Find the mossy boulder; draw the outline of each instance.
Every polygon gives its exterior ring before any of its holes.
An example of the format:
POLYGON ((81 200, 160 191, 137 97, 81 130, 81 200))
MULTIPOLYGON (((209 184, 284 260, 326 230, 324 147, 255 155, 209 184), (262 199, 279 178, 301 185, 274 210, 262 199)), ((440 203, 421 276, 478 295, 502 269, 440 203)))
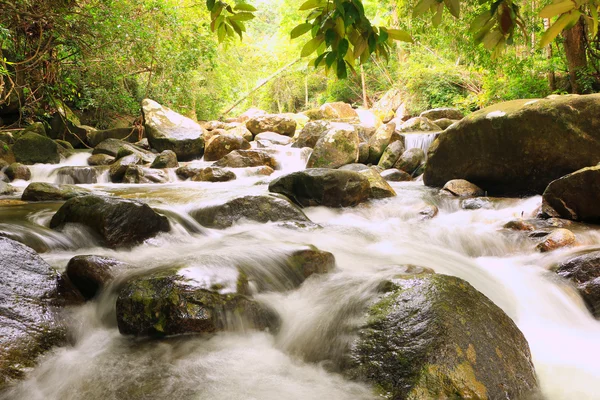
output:
POLYGON ((427 118, 423 117, 414 117, 397 126, 397 130, 400 132, 435 132, 443 130, 427 118))
POLYGON ((510 196, 515 195, 541 194, 550 182, 585 167, 598 164, 600 158, 600 94, 580 96, 559 96, 551 99, 517 100, 497 104, 471 114, 440 134, 430 148, 424 179, 425 185, 439 187, 452 179, 465 179, 485 189, 492 195, 510 196))
POLYGON ((12 147, 12 151, 17 162, 30 165, 37 163, 55 164, 60 162, 60 154, 58 146, 56 142, 49 138, 32 132, 27 132, 19 137, 19 138, 12 147))
POLYGON ((222 293, 197 287, 194 282, 176 269, 169 269, 145 276, 133 278, 120 290, 116 305, 117 322, 119 330, 122 334, 141 336, 160 336, 199 333, 210 333, 239 328, 276 329, 279 323, 278 316, 269 308, 243 295, 235 293, 222 293))
POLYGON ((444 118, 452 120, 461 120, 464 116, 463 112, 455 108, 436 108, 424 111, 420 115, 420 117, 424 117, 428 119, 433 121, 444 118))
POLYGON ((21 379, 35 364, 37 357, 54 346, 62 344, 65 339, 65 330, 54 306, 58 290, 58 276, 50 266, 32 249, 8 238, 0 237, 0 268, 2 275, 0 282, 0 392, 16 379, 21 379))
POLYGON ((205 143, 203 135, 205 131, 199 124, 192 120, 177 113, 169 108, 165 107, 150 99, 144 99, 142 102, 142 110, 146 135, 152 148, 160 152, 167 150, 174 151, 177 155, 178 160, 183 161, 201 158, 204 152, 204 147, 205 143))
POLYGON ((545 190, 543 194, 542 211, 547 215, 553 217, 559 217, 579 221, 583 221, 596 223, 600 222, 600 166, 594 166, 581 169, 551 182, 545 190))
POLYGON ((168 176, 165 170, 157 169, 145 168, 139 165, 128 165, 121 181, 122 183, 133 184, 164 183, 168 182, 169 180, 168 176))
POLYGON ((386 181, 397 182, 407 181, 411 181, 412 179, 411 175, 403 171, 393 168, 391 169, 387 169, 382 172, 380 174, 386 181))
POLYGON ((556 271, 558 275, 570 281, 575 285, 583 299, 595 318, 600 319, 600 251, 594 251, 565 260, 558 264, 556 271))
POLYGON ((268 222, 289 221, 307 223, 311 223, 302 210, 285 197, 278 195, 267 194, 265 195, 251 195, 235 198, 222 204, 205 207, 191 212, 191 216, 195 219, 202 225, 210 228, 223 229, 230 227, 235 223, 241 220, 246 220, 264 223, 268 222))
POLYGON ((299 148, 307 147, 314 148, 319 139, 327 132, 331 129, 331 124, 326 121, 317 120, 308 122, 301 131, 300 131, 296 140, 292 147, 299 148))
POLYGON ((22 195, 21 200, 26 201, 54 201, 67 200, 76 197, 90 195, 92 192, 88 189, 82 188, 74 185, 66 184, 60 185, 41 182, 32 182, 27 186, 22 195))
POLYGON ((378 199, 392 197, 396 196, 396 192, 394 190, 384 178, 380 174, 375 168, 367 168, 367 169, 359 171, 359 173, 367 178, 370 186, 371 198, 378 199))
POLYGON ((357 120, 358 116, 357 111, 353 109, 351 105, 343 102, 335 102, 331 103, 326 103, 321 106, 319 110, 323 119, 344 120, 357 120))
POLYGON ((257 150, 236 150, 231 152, 213 164, 213 166, 219 167, 238 168, 256 167, 263 166, 268 166, 274 169, 278 169, 278 162, 274 157, 265 151, 257 150))
POLYGON ((396 127, 395 123, 392 122, 381 126, 378 128, 374 135, 369 139, 369 156, 366 162, 373 164, 377 164, 381 158, 385 150, 389 144, 396 127))
POLYGON ((264 115, 258 115, 251 118, 246 122, 246 128, 254 135, 264 132, 273 132, 290 137, 294 135, 297 125, 296 121, 288 116, 279 114, 268 114, 264 115))
POLYGON ((204 160, 207 161, 216 161, 235 150, 247 150, 251 147, 249 142, 240 136, 229 134, 219 134, 207 141, 205 145, 204 160))
POLYGON ((433 123, 438 126, 443 130, 444 130, 451 126, 454 123, 459 121, 457 120, 456 120, 445 118, 441 118, 439 119, 433 120, 433 123))
POLYGON ((359 139, 356 130, 352 125, 346 124, 333 124, 332 128, 318 140, 312 153, 307 163, 307 168, 337 168, 346 164, 354 163, 358 161, 359 153, 359 139))
POLYGON ((166 168, 177 168, 179 164, 178 163, 176 154, 172 151, 166 150, 157 155, 150 167, 151 168, 161 169, 166 168))
POLYGON ((175 172, 178 177, 183 180, 189 179, 193 177, 199 173, 203 168, 199 167, 195 167, 191 165, 185 165, 176 169, 175 172))
POLYGON ((385 149, 377 165, 385 170, 393 167, 400 158, 405 151, 404 145, 401 140, 396 140, 389 144, 385 149))
POLYGON ((87 140, 88 144, 92 147, 96 146, 105 140, 110 139, 114 139, 126 141, 132 143, 136 143, 139 139, 139 132, 138 128, 134 126, 124 127, 115 128, 104 130, 97 130, 95 129, 87 131, 87 140))
POLYGON ((0 181, 0 195, 9 195, 14 193, 18 190, 15 188, 11 185, 1 180, 0 181))
POLYGON ((373 383, 383 397, 393 399, 522 399, 538 388, 528 343, 513 321, 498 307, 468 283, 458 278, 443 275, 423 274, 418 276, 395 279, 386 287, 387 291, 369 309, 367 322, 359 331, 359 335, 351 351, 348 373, 351 377, 373 383))
POLYGON ((93 166, 104 166, 112 164, 115 160, 115 157, 107 154, 94 154, 88 158, 88 165, 93 166))
POLYGON ((269 192, 282 194, 301 206, 316 206, 320 205, 332 207, 341 207, 354 206, 369 199, 371 195, 371 187, 367 178, 359 173, 353 171, 313 168, 281 176, 269 184, 269 192))
POLYGON ((110 138, 103 141, 96 146, 92 152, 93 155, 104 154, 117 158, 121 158, 133 154, 138 154, 145 162, 149 163, 153 161, 155 157, 153 153, 135 145, 119 139, 110 138))
POLYGON ((208 167, 197 170, 196 174, 192 176, 192 181, 217 182, 225 182, 237 179, 236 176, 232 171, 225 169, 217 167, 208 167))
POLYGON ((425 155, 424 151, 420 148, 410 148, 402 153, 402 154, 394 164, 394 168, 404 171, 412 175, 417 169, 425 160, 425 155))
POLYGON ((66 269, 66 275, 73 284, 86 299, 90 299, 94 297, 114 279, 118 273, 125 271, 133 267, 128 264, 113 258, 93 255, 78 255, 69 260, 66 269))
POLYGON ((441 191, 445 194, 460 197, 477 197, 485 195, 485 191, 477 186, 463 179, 455 179, 450 181, 445 184, 441 191))
POLYGON ((122 182, 123 179, 129 167, 138 165, 143 164, 142 158, 137 154, 132 154, 118 159, 110 166, 109 175, 112 182, 117 183, 122 182))
POLYGON ((12 181, 13 180, 31 180, 31 173, 30 169, 26 166, 22 164, 18 163, 13 163, 8 166, 4 172, 8 178, 12 181))
POLYGON ((67 223, 78 223, 86 226, 99 235, 104 244, 112 248, 129 247, 140 243, 149 238, 153 237, 161 232, 167 232, 171 229, 167 218, 158 214, 146 204, 136 201, 107 197, 90 195, 73 198, 64 203, 51 220, 49 228, 60 229, 67 223))

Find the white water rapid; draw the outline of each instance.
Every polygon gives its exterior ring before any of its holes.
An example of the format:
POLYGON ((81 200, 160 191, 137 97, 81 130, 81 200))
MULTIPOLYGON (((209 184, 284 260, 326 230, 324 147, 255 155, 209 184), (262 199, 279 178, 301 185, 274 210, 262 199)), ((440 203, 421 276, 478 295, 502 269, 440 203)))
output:
MULTIPOLYGON (((500 306, 516 323, 528 340, 545 400, 590 400, 600 398, 600 322, 593 318, 574 289, 548 269, 580 248, 543 254, 534 251, 534 243, 501 229, 503 224, 516 217, 533 215, 541 201, 540 197, 492 200, 490 208, 463 210, 458 199, 439 196, 420 182, 392 183, 398 196, 343 209, 313 207, 305 209, 307 216, 321 228, 298 229, 275 223, 242 223, 225 230, 204 229, 190 216, 193 211, 209 204, 250 193, 266 193, 268 182, 278 175, 303 168, 307 154, 285 147, 276 155, 284 169, 271 176, 247 176, 227 183, 183 182, 149 185, 108 184, 106 180, 84 186, 97 191, 142 200, 168 216, 174 229, 129 250, 116 251, 98 247, 93 238, 83 230, 59 233, 46 228, 59 203, 40 203, 0 207, 0 231, 19 236, 24 242, 31 243, 52 266, 62 272, 73 255, 94 254, 114 257, 143 269, 185 264, 197 278, 210 283, 227 282, 234 261, 243 260, 271 275, 274 282, 285 279, 269 268, 292 246, 310 244, 335 254, 337 268, 333 273, 311 277, 297 290, 259 294, 257 298, 275 307, 283 323, 278 334, 242 330, 205 336, 184 336, 160 340, 136 339, 118 334, 114 308, 116 294, 108 288, 98 299, 67 311, 72 344, 48 352, 26 378, 4 395, 4 400, 147 399, 307 400, 357 400, 378 398, 368 386, 349 381, 332 370, 331 363, 342 355, 365 306, 382 280, 403 271, 403 265, 413 264, 465 279, 500 306), (427 203, 439 206, 439 216, 423 221, 418 212, 427 203)), ((57 167, 33 166, 34 180, 58 182, 53 171, 68 165, 85 165, 84 154, 78 154, 57 167)), ((600 248, 600 232, 584 226, 575 231, 584 248, 600 248)), ((427 147, 428 135, 407 135, 407 147, 427 147)))

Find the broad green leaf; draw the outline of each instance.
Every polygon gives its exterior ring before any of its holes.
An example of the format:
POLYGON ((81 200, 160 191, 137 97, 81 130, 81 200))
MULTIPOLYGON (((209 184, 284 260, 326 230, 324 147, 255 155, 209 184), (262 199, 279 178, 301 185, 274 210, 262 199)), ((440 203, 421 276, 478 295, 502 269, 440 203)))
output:
POLYGON ((338 53, 334 51, 326 53, 323 54, 327 54, 326 59, 325 57, 327 67, 331 67, 333 64, 337 59, 337 57, 338 53))
POLYGON ((215 5, 215 0, 206 0, 206 5, 208 10, 211 11, 212 11, 212 10, 215 5))
POLYGON ((538 14, 540 18, 550 18, 567 12, 573 10, 576 6, 575 1, 567 0, 562 2, 545 6, 538 14))
POLYGON ((497 29, 496 29, 489 31, 484 37, 482 41, 482 42, 484 46, 487 50, 492 50, 498 43, 503 37, 503 34, 497 29))
POLYGON ((218 42, 221 43, 222 43, 225 37, 226 33, 224 25, 221 24, 218 28, 217 31, 218 42))
POLYGON ((442 20, 442 16, 444 7, 444 3, 438 3, 435 14, 432 18, 432 23, 434 27, 438 27, 440 24, 442 20))
POLYGON ((346 32, 345 27, 345 25, 343 20, 341 17, 337 17, 336 20, 335 30, 340 37, 344 37, 346 32))
POLYGON ((496 20, 495 19, 491 19, 482 29, 477 32, 474 38, 475 42, 475 43, 479 44, 495 24, 496 20))
POLYGON ((482 13, 476 17, 475 17, 471 23, 469 28, 469 32, 472 33, 476 32, 479 30, 488 23, 492 16, 489 10, 487 10, 482 13))
POLYGON ((254 12, 258 10, 253 6, 249 4, 245 3, 238 3, 234 8, 235 10, 244 11, 254 12))
POLYGON ((227 17, 227 20, 232 27, 235 32, 239 35, 240 39, 242 39, 242 27, 238 24, 242 23, 234 20, 233 20, 229 17, 227 17))
POLYGON ((323 41, 323 38, 317 37, 315 37, 308 42, 304 45, 301 51, 301 57, 306 57, 315 52, 320 45, 323 41))
POLYGON ((444 0, 444 2, 449 11, 454 17, 459 18, 460 16, 460 0, 444 0))
POLYGON ((553 41, 558 35, 561 32, 568 26, 573 23, 576 23, 580 16, 581 16, 581 12, 577 11, 574 11, 569 13, 561 15, 556 21, 542 36, 539 46, 544 47, 553 41))
POLYGON ((338 78, 343 79, 347 78, 347 73, 346 64, 344 60, 342 59, 338 59, 337 66, 336 74, 338 78))
POLYGON ((401 41, 413 43, 414 42, 410 34, 407 32, 403 30, 397 29, 387 29, 387 32, 390 38, 401 41))
POLYGON ((598 19, 599 19, 597 6, 593 4, 590 7, 590 11, 592 22, 591 37, 596 37, 596 36, 598 32, 598 19))
POLYGON ((353 54, 355 58, 359 58, 367 48, 368 45, 366 41, 363 37, 359 35, 357 38, 354 48, 353 54))
POLYGON ((345 57, 346 53, 347 53, 349 48, 349 44, 348 40, 344 38, 344 39, 341 40, 338 46, 338 52, 341 58, 345 57))
POLYGON ((250 20, 255 18, 255 17, 252 13, 248 12, 240 12, 231 16, 231 19, 237 21, 245 21, 250 20))
POLYGON ((380 35, 379 33, 378 43, 383 43, 387 41, 389 37, 389 35, 386 29, 382 27, 381 29, 380 27, 380 35))
POLYGON ((300 6, 299 10, 302 11, 308 10, 311 9, 318 7, 322 4, 320 0, 308 0, 300 6))
POLYGON ((313 25, 309 23, 305 23, 297 26, 290 32, 291 39, 294 39, 306 33, 311 30, 312 26, 313 25))
POLYGON ((413 17, 417 17, 422 15, 427 12, 431 6, 435 4, 437 0, 420 0, 417 4, 413 10, 413 17))
POLYGON ((314 60, 314 67, 317 68, 323 64, 324 60, 325 56, 326 58, 327 53, 324 53, 320 55, 314 60))

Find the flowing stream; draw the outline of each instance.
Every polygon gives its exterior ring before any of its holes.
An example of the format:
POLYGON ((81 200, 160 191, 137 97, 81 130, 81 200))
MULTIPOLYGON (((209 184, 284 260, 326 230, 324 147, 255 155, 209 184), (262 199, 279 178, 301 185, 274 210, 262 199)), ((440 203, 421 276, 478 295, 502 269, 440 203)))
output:
MULTIPOLYGON (((304 211, 320 228, 300 229, 276 223, 241 223, 223 231, 203 228, 191 217, 195 209, 241 195, 266 193, 268 182, 279 175, 303 168, 307 154, 284 147, 277 155, 284 168, 272 176, 246 176, 227 183, 180 182, 172 173, 170 183, 155 185, 109 184, 104 178, 84 187, 146 202, 169 217, 173 229, 125 252, 98 247, 93 236, 81 229, 59 233, 46 228, 59 203, 43 203, 0 207, 0 231, 10 234, 33 246, 56 269, 63 272, 69 259, 82 253, 112 256, 144 270, 175 265, 188 267, 198 279, 211 283, 227 283, 235 260, 245 260, 282 281, 271 266, 293 246, 311 244, 335 254, 337 269, 331 273, 312 277, 296 290, 258 294, 256 298, 273 306, 280 314, 283 324, 277 335, 243 329, 207 336, 183 336, 161 340, 135 339, 119 335, 114 316, 115 292, 109 288, 95 300, 66 312, 72 334, 71 344, 47 353, 28 377, 5 395, 6 399, 273 399, 377 399, 368 386, 347 380, 332 367, 352 338, 353 329, 361 322, 361 313, 382 280, 402 272, 407 264, 431 268, 437 272, 462 277, 495 302, 517 323, 529 342, 544 397, 550 400, 597 399, 600 392, 600 322, 592 318, 575 290, 549 270, 553 264, 584 248, 600 247, 600 232, 584 225, 575 229, 581 247, 544 254, 534 251, 534 243, 520 235, 501 230, 503 224, 514 218, 532 215, 541 202, 540 196, 526 199, 493 199, 485 209, 463 210, 458 199, 444 197, 419 182, 392 183, 399 196, 346 209, 308 208, 304 211), (425 204, 437 204, 440 213, 432 220, 422 220, 419 211, 425 204)), ((33 180, 59 182, 56 170, 67 165, 85 165, 86 154, 79 154, 58 166, 33 166, 33 180)), ((26 181, 16 185, 24 189, 26 181)))

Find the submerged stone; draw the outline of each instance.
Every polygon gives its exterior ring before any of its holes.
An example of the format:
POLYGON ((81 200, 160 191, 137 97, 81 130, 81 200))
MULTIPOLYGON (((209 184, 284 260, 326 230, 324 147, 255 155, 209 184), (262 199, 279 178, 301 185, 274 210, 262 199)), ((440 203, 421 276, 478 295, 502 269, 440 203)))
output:
POLYGON ((37 182, 32 182, 27 186, 22 195, 21 200, 26 201, 54 201, 67 200, 75 197, 84 196, 92 194, 91 190, 68 184, 58 185, 49 183, 37 182))
POLYGON ((78 289, 85 299, 90 299, 94 297, 109 283, 113 280, 118 272, 132 267, 127 264, 113 258, 93 255, 80 255, 72 258, 67 265, 66 269, 66 273, 73 285, 78 289))
POLYGON ((560 263, 555 272, 560 276, 571 281, 575 285, 586 304, 596 319, 600 319, 600 251, 592 251, 592 252, 574 257, 560 263))

